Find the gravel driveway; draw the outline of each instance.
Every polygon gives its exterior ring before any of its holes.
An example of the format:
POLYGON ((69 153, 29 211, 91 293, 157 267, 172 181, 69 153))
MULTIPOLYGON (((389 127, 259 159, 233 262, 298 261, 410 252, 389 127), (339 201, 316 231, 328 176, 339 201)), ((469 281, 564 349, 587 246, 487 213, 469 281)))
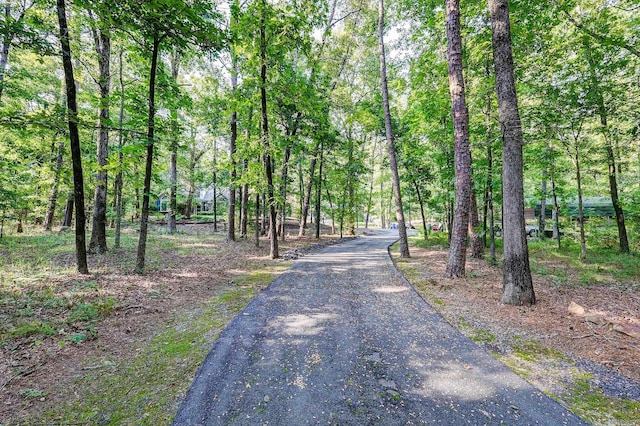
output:
POLYGON ((397 238, 397 231, 380 231, 376 235, 366 236, 327 248, 298 260, 233 320, 215 343, 186 396, 174 421, 175 425, 403 425, 438 424, 580 425, 585 423, 518 377, 443 320, 410 286, 395 269, 386 250, 397 238))

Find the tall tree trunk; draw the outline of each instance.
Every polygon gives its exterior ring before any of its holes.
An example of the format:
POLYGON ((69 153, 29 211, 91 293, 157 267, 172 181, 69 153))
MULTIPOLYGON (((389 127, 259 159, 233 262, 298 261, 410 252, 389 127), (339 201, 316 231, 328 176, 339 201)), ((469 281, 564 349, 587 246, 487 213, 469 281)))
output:
MULTIPOLYGON (((247 239, 248 217, 249 188, 247 181, 242 185, 241 208, 240 229, 241 237, 247 239)), ((248 160, 244 159, 243 162, 243 174, 246 174, 248 169, 248 160)))
POLYGON ((123 211, 123 203, 122 199, 123 185, 124 135, 123 127, 124 119, 124 104, 125 88, 123 76, 123 57, 124 51, 122 48, 119 53, 119 78, 120 96, 119 117, 118 121, 119 127, 118 154, 118 159, 117 172, 115 180, 115 198, 116 202, 115 213, 115 232, 114 246, 116 249, 120 248, 121 238, 121 227, 123 211))
MULTIPOLYGON (((616 218, 616 222, 618 231, 620 253, 630 253, 630 248, 626 229, 624 213, 619 199, 618 190, 615 158, 612 145, 610 139, 605 148, 607 155, 609 178, 610 194, 616 218)), ((606 122, 605 120, 604 126, 606 126, 606 122)))
POLYGON ((578 193, 578 216, 580 239, 581 251, 580 256, 580 260, 582 261, 586 260, 587 253, 586 250, 586 240, 584 222, 583 197, 581 170, 578 146, 576 141, 575 149, 573 155, 573 160, 576 172, 576 177, 578 193))
POLYGON ((218 194, 217 192, 218 188, 217 187, 217 144, 214 138, 213 149, 213 180, 212 184, 213 186, 213 198, 212 202, 213 210, 213 223, 214 221, 213 228, 214 232, 218 232, 218 226, 217 221, 218 223, 217 210, 218 212, 217 199, 218 194))
MULTIPOLYGON (((493 147, 491 110, 492 110, 491 92, 487 91, 485 119, 487 152, 487 179, 485 197, 485 215, 484 219, 485 225, 485 240, 487 234, 489 235, 490 261, 491 266, 497 263, 496 255, 495 234, 495 223, 493 197, 493 147), (486 225, 487 221, 487 214, 489 217, 489 223, 488 230, 486 225)), ((491 76, 491 61, 488 56, 485 65, 485 75, 488 81, 491 76)))
MULTIPOLYGON (((167 216, 167 233, 172 234, 177 233, 177 225, 176 221, 177 211, 177 169, 179 138, 178 115, 177 108, 173 107, 170 112, 171 122, 170 121, 171 131, 170 156, 169 173, 170 179, 169 210, 167 216)), ((180 53, 174 48, 171 57, 171 61, 170 65, 173 84, 177 84, 180 66, 180 53)))
POLYGON ((460 25, 460 11, 459 0, 447 0, 447 44, 450 94, 452 102, 452 113, 454 125, 454 156, 455 178, 455 205, 451 238, 446 274, 451 277, 461 277, 465 275, 467 237, 469 222, 469 215, 471 195, 471 160, 469 144, 469 119, 465 99, 465 86, 463 74, 462 51, 462 43, 460 25))
POLYGON ((85 225, 86 221, 84 199, 84 186, 82 166, 82 158, 78 126, 78 117, 75 80, 73 70, 70 42, 66 15, 65 0, 57 0, 57 11, 62 52, 62 58, 65 76, 68 117, 69 136, 71 149, 74 184, 74 201, 76 208, 76 225, 75 236, 77 267, 78 272, 82 274, 88 274, 85 225))
POLYGON ((331 196, 329 189, 328 189, 325 184, 325 188, 327 196, 327 201, 328 199, 331 215, 332 226, 331 229, 331 235, 335 235, 336 231, 335 226, 335 212, 331 196))
POLYGON ((189 176, 189 187, 185 204, 183 215, 185 219, 190 219, 193 206, 193 200, 195 191, 196 167, 202 157, 205 153, 205 150, 198 151, 197 146, 194 139, 196 137, 192 134, 192 143, 190 149, 189 176))
MULTIPOLYGON (((261 195, 261 200, 262 204, 261 211, 262 215, 261 222, 261 236, 267 235, 269 224, 269 216, 268 218, 269 211, 267 203, 268 199, 266 194, 267 193, 263 191, 261 195)), ((265 173, 266 175, 266 170, 265 173)))
POLYGON ((474 190, 472 189, 470 193, 470 204, 469 227, 469 233, 471 240, 471 257, 477 259, 482 259, 484 256, 484 245, 482 239, 482 235, 478 213, 477 198, 474 190))
MULTIPOLYGON (((8 61, 9 52, 13 37, 13 34, 4 34, 2 38, 2 43, 0 55, 0 100, 3 92, 4 84, 4 79, 7 65, 8 61)), ((12 21, 11 12, 11 6, 9 2, 4 3, 4 13, 5 17, 4 22, 6 23, 12 21)))
POLYGON ((508 0, 489 0, 492 25, 492 37, 499 118, 501 126, 503 142, 503 289, 502 303, 516 305, 530 305, 536 302, 530 269, 524 217, 523 158, 522 150, 523 139, 516 92, 512 51, 508 0))
MULTIPOLYGON (((229 190, 229 203, 227 219, 228 221, 227 240, 232 241, 236 241, 235 230, 235 214, 236 192, 235 194, 237 176, 235 155, 236 153, 237 131, 237 112, 234 105, 230 118, 230 132, 229 151, 231 171, 229 190)), ((235 99, 238 83, 238 71, 237 58, 234 46, 231 44, 231 59, 232 63, 231 74, 232 97, 235 105, 235 99)), ((235 26, 235 12, 232 16, 232 26, 235 26)))
POLYGON ((287 144, 285 148, 282 168, 280 190, 282 201, 280 205, 280 213, 279 211, 280 221, 279 230, 278 232, 283 242, 286 240, 286 212, 287 200, 288 178, 288 174, 289 164, 291 152, 291 145, 287 144))
POLYGON ((417 198, 419 203, 422 222, 424 233, 424 238, 425 242, 428 238, 428 235, 429 231, 426 219, 424 208, 424 202, 420 191, 419 186, 416 180, 412 179, 413 184, 415 189, 417 198))
POLYGON ((547 205, 546 202, 548 189, 547 188, 548 184, 547 179, 548 172, 546 166, 543 171, 543 175, 541 185, 540 214, 538 224, 538 238, 542 239, 546 239, 545 227, 546 229, 546 209, 547 205))
MULTIPOLYGON (((248 215, 249 205, 249 186, 246 178, 242 188, 243 190, 242 200, 241 215, 241 234, 244 238, 248 238, 248 221, 249 213, 248 215)), ((247 121, 246 130, 246 139, 247 141, 251 140, 251 132, 253 116, 253 108, 250 107, 247 121)), ((247 158, 243 158, 243 174, 247 174, 249 162, 247 158)))
POLYGON ((321 202, 323 175, 323 151, 324 147, 321 141, 320 151, 319 168, 318 178, 316 184, 316 200, 315 213, 316 217, 315 230, 315 238, 320 240, 321 228, 321 223, 320 219, 321 213, 321 202))
POLYGON ((559 206, 557 196, 555 181, 555 174, 552 168, 551 179, 551 186, 553 207, 552 209, 553 237, 557 242, 558 249, 562 248, 561 247, 560 235, 559 226, 559 206))
POLYGON ((72 226, 73 215, 74 203, 74 191, 70 191, 67 197, 65 206, 65 210, 62 223, 62 227, 68 228, 72 226))
POLYGON ((155 121, 155 87, 160 40, 158 34, 154 34, 153 41, 151 64, 150 72, 149 89, 147 147, 146 165, 145 169, 144 190, 142 200, 142 208, 140 226, 140 232, 137 253, 137 259, 135 268, 135 272, 139 274, 144 273, 148 228, 149 208, 153 160, 155 121))
POLYGON ((384 206, 384 181, 382 178, 380 181, 380 205, 381 227, 384 229, 388 228, 387 227, 386 218, 384 206))
POLYGON ((258 191, 256 191, 255 198, 255 246, 258 247, 260 246, 260 236, 261 232, 260 225, 260 195, 258 191))
POLYGON ((306 185, 306 189, 304 193, 304 199, 301 213, 299 231, 298 236, 302 237, 305 233, 309 212, 312 188, 313 184, 313 178, 315 174, 315 170, 319 153, 320 145, 320 141, 316 141, 316 145, 314 149, 313 154, 310 165, 309 174, 309 178, 306 185))
POLYGON ((92 32, 94 40, 94 46, 98 57, 99 75, 98 83, 100 95, 100 104, 98 124, 97 160, 98 164, 98 171, 96 177, 96 184, 94 196, 94 205, 92 221, 92 232, 88 250, 93 253, 103 253, 107 251, 106 228, 107 193, 107 173, 109 138, 110 92, 111 78, 110 68, 111 50, 111 43, 109 27, 103 22, 97 23, 90 11, 90 16, 93 22, 92 32))
POLYGON ((218 214, 217 216, 218 209, 217 200, 218 196, 217 177, 217 173, 215 170, 215 159, 214 157, 214 161, 213 184, 213 197, 212 204, 213 210, 214 232, 218 232, 218 214))
POLYGON ((65 142, 63 138, 58 144, 57 151, 53 185, 50 194, 48 207, 44 222, 44 229, 47 231, 51 231, 51 227, 52 229, 59 188, 60 176, 63 163, 63 155, 65 142))
POLYGON ((270 257, 274 259, 279 257, 278 249, 277 228, 276 218, 277 218, 275 202, 273 176, 273 167, 270 149, 267 102, 267 94, 266 90, 267 80, 267 50, 266 27, 266 19, 265 19, 267 4, 267 0, 262 0, 262 11, 260 21, 260 36, 261 80, 261 99, 262 135, 264 150, 264 165, 266 173, 268 202, 270 226, 269 234, 270 242, 270 257))
POLYGON ((369 178, 369 186, 367 202, 367 207, 365 221, 365 229, 368 229, 369 224, 371 215, 371 211, 373 207, 373 194, 374 176, 375 156, 377 148, 377 138, 374 138, 374 145, 372 151, 370 168, 371 172, 369 178))
POLYGON ((610 195, 616 218, 620 252, 627 253, 630 251, 623 210, 619 198, 617 180, 616 162, 614 152, 614 144, 612 140, 608 125, 607 111, 604 99, 595 70, 596 66, 594 59, 592 55, 589 43, 585 41, 585 49, 587 53, 587 57, 590 67, 590 71, 592 83, 592 90, 596 98, 602 133, 605 141, 605 149, 607 160, 610 195))
POLYGON ((386 60, 384 42, 385 9, 384 0, 380 0, 379 5, 378 28, 381 86, 384 114, 385 127, 389 158, 392 176, 393 192, 396 209, 396 217, 398 224, 400 247, 400 258, 409 258, 410 256, 401 193, 400 182, 395 149, 394 137, 392 128, 388 93, 387 80, 386 60))

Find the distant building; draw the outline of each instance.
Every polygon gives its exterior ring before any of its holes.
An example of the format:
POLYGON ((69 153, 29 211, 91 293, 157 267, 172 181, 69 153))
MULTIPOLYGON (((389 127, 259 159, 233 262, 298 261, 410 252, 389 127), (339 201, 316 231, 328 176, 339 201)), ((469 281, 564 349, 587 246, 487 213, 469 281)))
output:
MULTIPOLYGON (((615 217, 615 212, 610 198, 602 197, 589 197, 583 199, 583 215, 585 218, 592 217, 615 217)), ((560 203, 560 215, 565 217, 574 218, 578 218, 578 203, 576 199, 568 203, 560 203)), ((548 200, 546 205, 545 214, 547 218, 552 218, 552 210, 553 204, 551 200, 548 200)), ((539 201, 535 207, 535 216, 539 218, 541 211, 541 204, 539 201)))

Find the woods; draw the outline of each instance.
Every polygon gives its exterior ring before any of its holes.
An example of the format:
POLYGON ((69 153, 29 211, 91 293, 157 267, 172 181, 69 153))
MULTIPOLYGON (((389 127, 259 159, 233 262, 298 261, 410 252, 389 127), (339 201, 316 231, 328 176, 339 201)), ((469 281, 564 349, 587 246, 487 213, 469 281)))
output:
MULTIPOLYGON (((385 230, 400 242, 390 249, 395 265, 429 304, 486 349, 508 347, 503 359, 548 357, 545 373, 554 376, 560 359, 567 376, 556 375, 565 384, 596 372, 618 372, 638 382, 637 326, 640 240, 640 49, 640 9, 632 0, 573 0, 529 2, 521 0, 232 0, 213 2, 206 0, 6 0, 0 4, 0 339, 0 393, 13 403, 0 406, 0 424, 34 416, 43 424, 133 422, 166 423, 175 415, 176 401, 223 327, 301 254, 354 236, 357 244, 385 230), (576 353, 597 367, 578 374, 569 358, 576 353), (66 388, 58 394, 46 393, 57 386, 66 388)), ((593 398, 588 421, 611 425, 611 401, 593 398)), ((576 394, 561 389, 562 404, 576 410, 604 373, 576 394)), ((638 400, 617 394, 620 412, 638 423, 638 400)), ((381 299, 403 296, 384 287, 374 295, 381 299)))
POLYGON ((619 2, 568 1, 532 5, 507 1, 424 2, 232 2, 217 5, 206 1, 165 0, 152 3, 121 0, 86 1, 56 3, 9 1, 4 4, 0 77, 0 150, 0 202, 4 233, 41 223, 49 233, 68 225, 74 205, 78 271, 88 273, 85 257, 119 248, 122 225, 139 227, 136 271, 144 274, 149 222, 166 222, 169 234, 184 220, 213 220, 231 242, 252 234, 269 237, 272 258, 279 257, 278 242, 296 234, 286 223, 298 223, 297 235, 321 237, 323 224, 341 235, 354 235, 359 227, 398 228, 404 256, 409 256, 405 230, 415 225, 425 238, 440 226, 450 236, 449 276, 464 277, 468 242, 473 256, 483 256, 484 245, 504 269, 504 304, 535 304, 528 262, 527 239, 535 225, 537 238, 546 238, 545 226, 559 246, 581 244, 580 259, 587 260, 590 251, 615 246, 622 254, 637 251, 637 221, 640 174, 636 75, 639 55, 630 34, 637 24, 637 11, 619 2), (594 199, 608 199, 611 213, 595 214, 584 206, 594 199))

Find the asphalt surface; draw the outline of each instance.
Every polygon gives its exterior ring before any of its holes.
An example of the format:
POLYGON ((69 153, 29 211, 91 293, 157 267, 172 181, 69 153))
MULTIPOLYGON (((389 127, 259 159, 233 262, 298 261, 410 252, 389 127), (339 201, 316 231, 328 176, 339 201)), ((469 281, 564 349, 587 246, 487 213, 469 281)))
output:
POLYGON ((174 420, 174 425, 462 425, 506 424, 513 425, 581 425, 586 423, 528 384, 447 323, 418 295, 392 264, 387 249, 398 237, 395 231, 380 231, 378 235, 366 236, 322 250, 298 260, 235 318, 219 337, 196 376, 174 420))

